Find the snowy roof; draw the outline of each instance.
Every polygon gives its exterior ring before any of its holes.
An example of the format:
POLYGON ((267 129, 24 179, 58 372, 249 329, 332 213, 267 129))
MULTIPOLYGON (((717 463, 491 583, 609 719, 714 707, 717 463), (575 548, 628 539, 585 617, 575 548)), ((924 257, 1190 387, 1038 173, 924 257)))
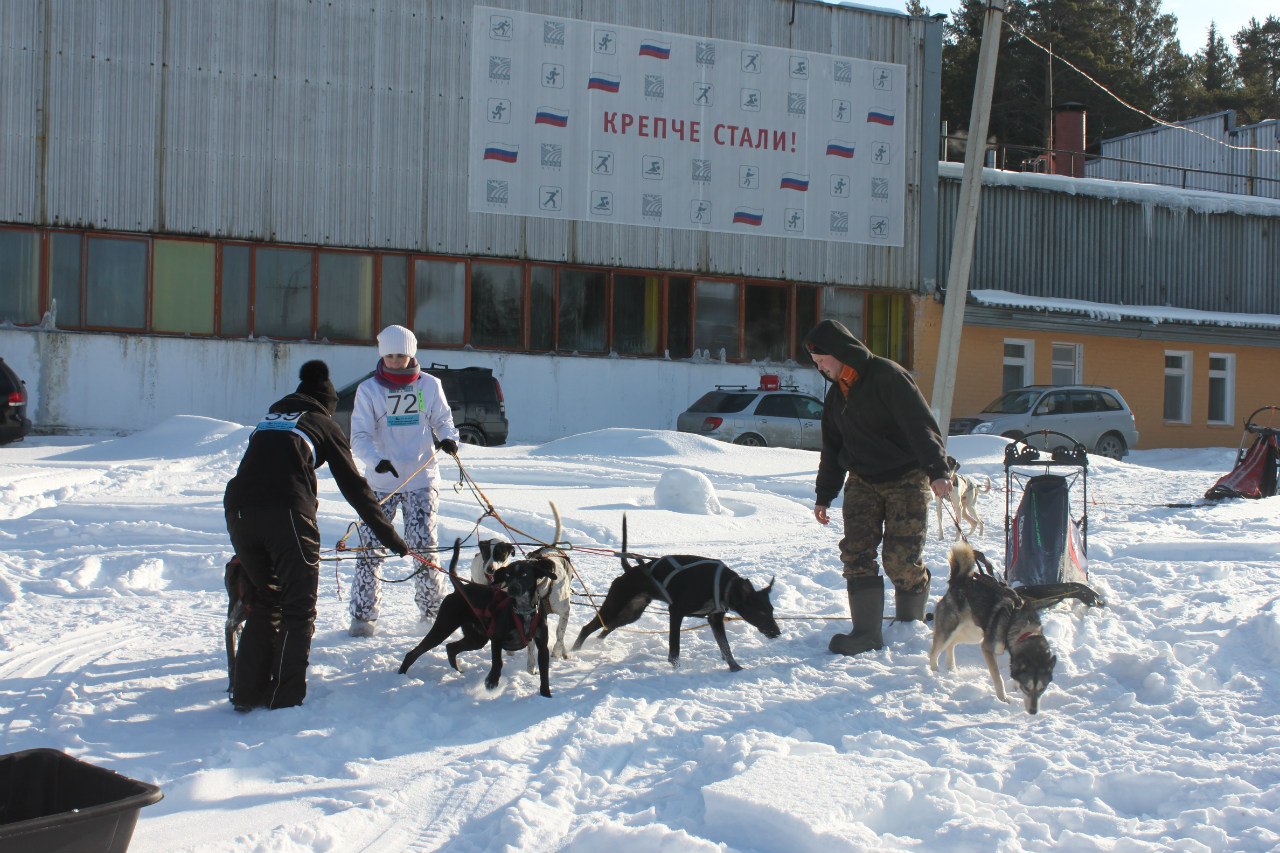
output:
MULTIPOLYGON (((1197 213, 1280 217, 1280 200, 1132 182, 1008 171, 986 168, 982 170, 983 185, 1032 189, 1188 210, 1197 213)), ((939 177, 960 179, 963 172, 963 163, 939 162, 939 177)))
POLYGON ((1027 296, 1001 290, 981 289, 969 291, 969 297, 978 304, 993 307, 1014 308, 1057 313, 1080 314, 1096 320, 1148 322, 1152 324, 1171 323, 1212 326, 1280 329, 1280 315, 1218 312, 1159 306, 1130 306, 1093 302, 1082 300, 1027 296))

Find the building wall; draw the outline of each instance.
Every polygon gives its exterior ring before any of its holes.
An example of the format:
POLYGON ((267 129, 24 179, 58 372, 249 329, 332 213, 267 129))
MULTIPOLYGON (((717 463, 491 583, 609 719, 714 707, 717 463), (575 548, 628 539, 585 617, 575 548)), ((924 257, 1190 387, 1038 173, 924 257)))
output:
MULTIPOLYGON (((1087 179, 985 170, 969 288, 1000 290, 1023 295, 1133 306, 1165 306, 1207 311, 1280 314, 1280 203, 1269 200, 1087 179)), ((953 164, 943 164, 939 182, 939 280, 945 282, 950 262, 960 188, 960 170, 953 164)))
POLYGON ((1087 177, 1157 184, 1188 189, 1207 190, 1280 199, 1280 119, 1268 119, 1253 125, 1236 127, 1234 110, 1226 111, 1100 141, 1100 158, 1087 161, 1085 168, 1087 177))
POLYGON ((934 230, 919 226, 921 205, 932 207, 938 70, 941 21, 803 0, 657 0, 583 3, 566 0, 371 0, 361 3, 301 3, 288 0, 35 0, 0 4, 0 60, 7 96, 0 100, 6 143, 0 150, 0 222, 219 237, 301 244, 524 258, 598 265, 745 275, 899 289, 918 288, 922 239, 932 249, 934 230), (474 213, 467 212, 471 18, 477 4, 655 30, 901 64, 907 67, 906 233, 903 247, 876 246, 474 213))
MULTIPOLYGON (((28 415, 40 432, 91 429, 133 431, 148 428, 175 414, 196 415, 245 424, 254 423, 269 404, 297 386, 297 370, 308 358, 325 359, 335 385, 340 388, 372 371, 378 357, 376 347, 331 345, 302 342, 236 341, 0 327, 0 352, 28 385, 28 415)), ((778 373, 785 384, 794 384, 820 397, 824 383, 812 367, 724 364, 706 359, 675 361, 419 349, 419 362, 491 368, 503 387, 512 443, 538 442, 609 427, 674 429, 676 416, 717 384, 757 385, 762 372, 778 373)))
MULTIPOLYGON (((1066 328, 1056 331, 966 323, 962 337, 952 416, 974 415, 1002 393, 1004 342, 1008 339, 1028 340, 1034 343, 1034 384, 1051 384, 1053 343, 1076 343, 1082 347, 1082 383, 1112 386, 1120 391, 1134 412, 1141 439, 1139 449, 1236 446, 1246 418, 1260 406, 1280 404, 1275 377, 1280 374, 1280 345, 1245 345, 1219 341, 1199 343, 1176 339, 1161 339, 1155 326, 1140 338, 1091 333, 1066 328), (1167 350, 1192 353, 1191 422, 1186 425, 1164 421, 1164 355, 1167 350), (1234 422, 1227 425, 1207 424, 1208 354, 1234 353, 1236 357, 1234 422)), ((917 301, 917 381, 928 399, 936 360, 936 329, 942 317, 942 305, 932 300, 917 301), (932 349, 925 342, 926 337, 934 342, 932 349)))

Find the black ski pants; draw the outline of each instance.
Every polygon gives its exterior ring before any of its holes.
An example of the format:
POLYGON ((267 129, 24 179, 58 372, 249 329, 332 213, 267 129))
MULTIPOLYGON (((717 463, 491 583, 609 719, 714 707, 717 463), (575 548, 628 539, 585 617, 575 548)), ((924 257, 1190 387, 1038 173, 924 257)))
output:
POLYGON ((279 708, 301 705, 306 694, 306 674, 317 606, 320 541, 316 519, 283 507, 248 507, 226 512, 227 525, 233 547, 254 590, 253 604, 237 649, 231 701, 237 706, 279 708))

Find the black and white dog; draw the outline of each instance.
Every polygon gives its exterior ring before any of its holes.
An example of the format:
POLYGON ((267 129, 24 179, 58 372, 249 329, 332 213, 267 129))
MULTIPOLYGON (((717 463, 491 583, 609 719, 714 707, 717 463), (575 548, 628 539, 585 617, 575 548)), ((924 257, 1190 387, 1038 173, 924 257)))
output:
POLYGON ((780 635, 770 598, 773 580, 763 589, 755 590, 751 582, 741 577, 721 561, 692 555, 672 555, 659 558, 636 558, 638 564, 631 566, 626 553, 626 528, 624 521, 622 564, 623 574, 614 579, 597 614, 581 631, 573 647, 576 652, 591 634, 602 629, 602 638, 620 627, 637 621, 654 598, 665 599, 669 609, 669 663, 678 667, 681 625, 685 616, 703 616, 708 620, 721 653, 732 672, 741 670, 731 652, 724 626, 725 613, 732 610, 772 640, 780 635))
MULTIPOLYGON (((549 612, 557 615, 556 640, 551 654, 562 659, 569 659, 564 640, 571 608, 571 582, 575 570, 567 553, 555 546, 562 534, 561 517, 553 501, 550 505, 555 519, 555 532, 551 545, 536 549, 528 555, 527 560, 547 559, 552 564, 554 576, 539 582, 538 595, 545 617, 549 612)), ((471 578, 476 583, 492 586, 494 574, 498 569, 510 564, 515 556, 515 545, 495 539, 479 541, 479 551, 471 561, 471 578)), ((529 648, 528 672, 534 672, 536 663, 533 646, 529 648)))
POLYGON ((962 533, 961 524, 968 521, 970 527, 967 536, 977 532, 978 537, 983 535, 985 526, 977 505, 979 495, 991 491, 994 485, 989 477, 985 477, 986 483, 981 485, 973 478, 959 473, 957 460, 948 455, 947 460, 951 468, 950 478, 953 490, 944 498, 934 497, 940 539, 946 539, 943 522, 944 507, 943 502, 948 501, 951 505, 956 530, 953 539, 961 538, 962 533))
POLYGON ((935 608, 930 659, 931 668, 937 672, 942 654, 947 653, 949 669, 956 669, 954 648, 959 643, 979 643, 998 698, 1008 702, 996 657, 1008 651, 1010 674, 1023 694, 1025 708, 1029 714, 1037 714, 1040 698, 1052 680, 1057 659, 1044 636, 1037 608, 1022 599, 1016 591, 977 569, 974 549, 965 542, 951 546, 949 588, 935 608))
POLYGON ((535 652, 542 696, 550 698, 548 637, 546 623, 537 592, 539 583, 550 578, 554 570, 548 559, 515 561, 495 571, 492 587, 469 583, 456 577, 461 542, 456 540, 449 570, 456 589, 444 598, 435 622, 423 640, 405 656, 398 670, 403 675, 423 653, 439 645, 460 628, 464 638, 446 645, 449 663, 455 670, 462 671, 456 658, 459 652, 479 649, 490 643, 492 649, 492 666, 484 682, 487 688, 495 689, 501 677, 503 651, 516 651, 531 646, 535 652))

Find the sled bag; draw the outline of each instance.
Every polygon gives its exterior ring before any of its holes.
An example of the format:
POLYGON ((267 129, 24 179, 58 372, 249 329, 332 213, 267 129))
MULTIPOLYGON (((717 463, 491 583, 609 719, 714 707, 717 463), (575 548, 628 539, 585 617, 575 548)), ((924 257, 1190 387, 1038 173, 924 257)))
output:
POLYGON ((1225 475, 1206 493, 1205 498, 1212 500, 1233 497, 1249 498, 1253 499, 1275 496, 1277 492, 1277 465, 1280 458, 1280 450, 1275 433, 1260 436, 1241 457, 1232 471, 1225 475))
POLYGON ((1029 480, 1015 515, 1007 571, 1008 582, 1013 586, 1064 583, 1088 583, 1087 560, 1083 551, 1079 526, 1071 517, 1070 495, 1066 477, 1044 473, 1029 480))

